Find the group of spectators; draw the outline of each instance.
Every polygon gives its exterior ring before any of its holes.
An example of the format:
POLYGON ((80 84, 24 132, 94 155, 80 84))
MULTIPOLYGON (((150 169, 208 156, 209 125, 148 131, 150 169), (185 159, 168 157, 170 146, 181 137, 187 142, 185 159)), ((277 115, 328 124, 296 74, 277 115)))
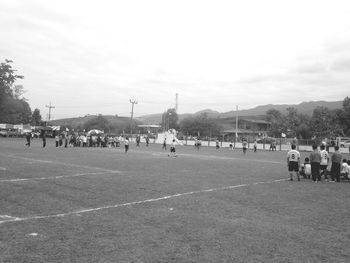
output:
POLYGON ((79 134, 75 133, 62 132, 55 135, 55 146, 58 147, 120 147, 120 143, 124 140, 122 136, 115 136, 104 134, 87 134, 83 133, 79 134))
POLYGON ((290 174, 290 180, 293 181, 293 174, 294 172, 299 182, 301 176, 306 179, 310 179, 314 182, 320 182, 323 176, 325 181, 334 182, 338 182, 342 179, 350 181, 350 160, 345 159, 342 155, 339 150, 339 146, 335 146, 335 152, 330 156, 325 144, 320 144, 320 151, 315 143, 312 147, 313 149, 309 156, 305 157, 303 165, 302 163, 301 165, 300 154, 296 149, 296 145, 292 143, 291 150, 287 154, 287 160, 288 170, 290 174))

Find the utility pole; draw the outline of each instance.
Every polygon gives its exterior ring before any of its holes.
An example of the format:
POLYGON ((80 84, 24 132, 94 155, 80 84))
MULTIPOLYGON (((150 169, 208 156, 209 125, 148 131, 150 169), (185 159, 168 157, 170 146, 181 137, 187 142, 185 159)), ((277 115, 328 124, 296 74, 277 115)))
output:
POLYGON ((175 104, 175 112, 178 113, 178 93, 176 93, 175 104))
POLYGON ((236 105, 236 130, 235 128, 236 133, 235 131, 236 134, 235 135, 237 140, 238 136, 238 105, 236 105))
POLYGON ((50 104, 45 106, 45 107, 49 108, 48 122, 50 122, 51 118, 51 109, 55 108, 55 106, 52 106, 50 101, 50 104))
POLYGON ((134 104, 138 104, 139 103, 135 100, 130 99, 129 101, 132 105, 131 116, 131 125, 130 123, 131 137, 132 135, 132 131, 133 123, 132 125, 133 118, 134 108, 134 104))

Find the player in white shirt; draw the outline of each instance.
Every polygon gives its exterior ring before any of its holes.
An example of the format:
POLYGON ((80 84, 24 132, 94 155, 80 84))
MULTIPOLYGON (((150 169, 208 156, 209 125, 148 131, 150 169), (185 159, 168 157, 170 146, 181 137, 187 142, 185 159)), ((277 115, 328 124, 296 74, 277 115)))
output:
POLYGON ((296 149, 296 145, 294 144, 292 144, 291 148, 292 148, 287 154, 287 158, 288 170, 290 174, 290 181, 293 181, 293 173, 294 171, 298 179, 299 182, 300 180, 299 170, 300 162, 300 154, 296 149))
POLYGON ((320 146, 321 152, 320 150, 321 157, 320 168, 321 174, 321 178, 323 174, 326 182, 327 180, 328 182, 327 169, 329 161, 329 154, 325 148, 325 144, 323 144, 320 146))

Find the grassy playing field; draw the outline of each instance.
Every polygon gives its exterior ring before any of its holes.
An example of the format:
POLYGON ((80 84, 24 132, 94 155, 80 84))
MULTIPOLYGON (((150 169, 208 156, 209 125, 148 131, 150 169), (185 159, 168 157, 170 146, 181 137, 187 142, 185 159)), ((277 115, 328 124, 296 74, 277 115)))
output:
MULTIPOLYGON (((350 262, 350 183, 313 183, 307 180, 289 182, 285 180, 289 176, 286 167, 286 152, 250 151, 244 156, 240 150, 230 151, 226 149, 202 148, 199 152, 189 146, 177 146, 178 157, 168 157, 159 145, 142 146, 137 149, 133 143, 129 152, 125 154, 122 148, 113 149, 103 148, 55 148, 52 140, 44 150, 39 139, 34 140, 31 148, 26 149, 24 139, 0 138, 0 262, 333 262, 350 262)), ((302 153, 302 160, 307 153, 302 153)))

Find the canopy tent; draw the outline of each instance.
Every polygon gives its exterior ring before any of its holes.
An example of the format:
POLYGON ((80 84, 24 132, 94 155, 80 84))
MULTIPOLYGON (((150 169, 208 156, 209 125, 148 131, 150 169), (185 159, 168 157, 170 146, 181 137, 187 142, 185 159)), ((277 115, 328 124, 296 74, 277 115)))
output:
POLYGON ((94 129, 91 130, 87 132, 89 133, 86 134, 90 135, 94 135, 103 134, 104 132, 100 130, 94 129))
POLYGON ((48 131, 52 131, 53 129, 51 127, 47 126, 34 126, 36 127, 31 127, 36 130, 48 131))

